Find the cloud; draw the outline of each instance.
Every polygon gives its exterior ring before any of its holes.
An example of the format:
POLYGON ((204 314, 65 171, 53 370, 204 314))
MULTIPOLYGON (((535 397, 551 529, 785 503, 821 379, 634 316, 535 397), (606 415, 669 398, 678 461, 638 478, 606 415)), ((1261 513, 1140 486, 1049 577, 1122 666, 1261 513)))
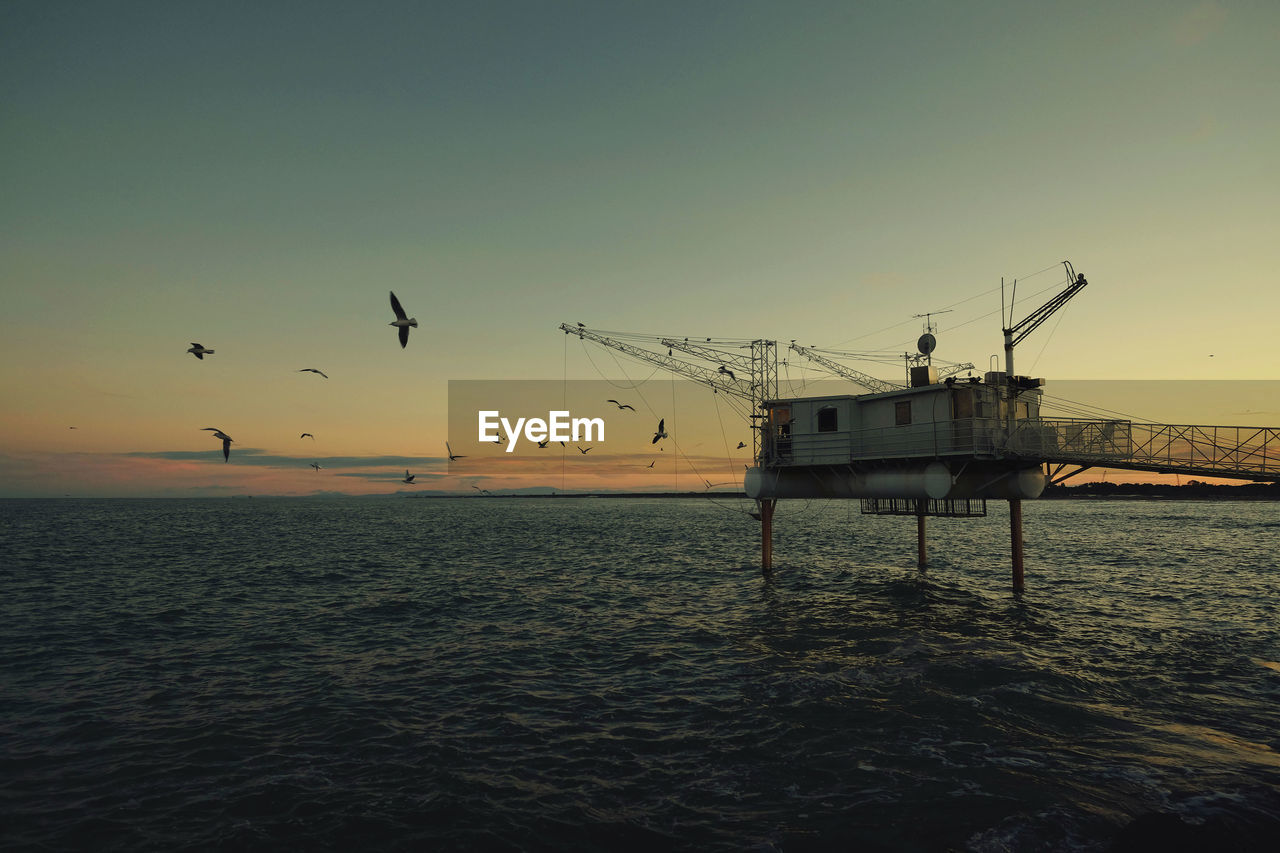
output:
POLYGON ((1221 29, 1227 15, 1226 9, 1215 3, 1203 3, 1186 12, 1174 21, 1172 32, 1174 43, 1180 46, 1191 46, 1199 43, 1221 29))
MULTIPOLYGON (((403 480, 403 474, 396 472, 391 473, 335 472, 334 476, 360 479, 365 481, 382 483, 403 480)), ((423 472, 414 472, 415 480, 444 479, 449 475, 439 473, 423 472)))
MULTIPOLYGON (((233 444, 230 462, 242 465, 287 468, 308 467, 313 461, 327 468, 371 468, 428 466, 433 467, 444 465, 447 460, 443 457, 415 457, 393 456, 355 457, 298 456, 266 455, 261 449, 249 448, 236 448, 233 444)), ((123 457, 179 461, 199 461, 223 463, 221 448, 217 447, 211 451, 138 451, 118 454, 123 457)))

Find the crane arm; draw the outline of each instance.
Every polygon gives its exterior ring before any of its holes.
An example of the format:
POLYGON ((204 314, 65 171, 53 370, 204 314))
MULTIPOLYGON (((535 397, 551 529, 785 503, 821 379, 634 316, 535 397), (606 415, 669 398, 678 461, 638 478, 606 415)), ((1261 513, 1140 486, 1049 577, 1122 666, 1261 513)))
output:
POLYGON ((806 347, 792 343, 789 348, 837 375, 855 382, 877 393, 901 390, 904 386, 899 385, 878 379, 827 358, 806 347))
POLYGON ((1083 274, 1076 275, 1069 261, 1064 261, 1070 283, 1065 289, 1035 310, 1020 322, 1004 330, 1007 340, 1006 347, 1015 346, 1064 305, 1088 284, 1083 274))
POLYGON ((963 363, 949 366, 939 371, 938 378, 941 379, 954 375, 967 370, 973 370, 975 366, 971 363, 963 363))
POLYGON ((711 346, 691 343, 686 339, 663 338, 660 343, 670 349, 677 349, 723 365, 729 365, 741 371, 750 371, 752 366, 750 356, 734 353, 728 353, 711 346))
POLYGON ((748 400, 753 399, 751 382, 739 379, 731 379, 726 375, 676 357, 654 352, 619 341, 583 327, 563 323, 558 327, 567 334, 577 335, 581 340, 589 340, 597 344, 614 349, 639 360, 660 367, 721 392, 748 400))

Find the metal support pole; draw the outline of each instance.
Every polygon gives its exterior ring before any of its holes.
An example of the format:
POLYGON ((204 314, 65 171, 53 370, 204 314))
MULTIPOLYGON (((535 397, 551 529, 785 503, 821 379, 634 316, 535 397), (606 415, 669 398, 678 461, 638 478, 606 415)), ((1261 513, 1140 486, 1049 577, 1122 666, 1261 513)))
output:
POLYGON ((918 569, 923 570, 927 567, 926 550, 926 526, 925 503, 924 499, 917 501, 917 535, 918 557, 918 569))
POLYGON ((761 536, 762 550, 762 571, 766 574, 770 573, 772 569, 773 552, 772 533, 772 521, 776 503, 776 499, 761 499, 760 504, 761 536))
POLYGON ((1013 592, 1022 593, 1025 587, 1024 578, 1024 560, 1021 500, 1009 499, 1010 517, 1012 580, 1013 592))

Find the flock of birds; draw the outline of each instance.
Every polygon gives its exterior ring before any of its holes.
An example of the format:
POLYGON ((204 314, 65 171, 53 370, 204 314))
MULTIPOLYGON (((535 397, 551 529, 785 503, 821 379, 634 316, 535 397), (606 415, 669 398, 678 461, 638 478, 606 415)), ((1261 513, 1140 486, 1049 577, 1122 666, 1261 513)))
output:
MULTIPOLYGON (((397 328, 398 338, 402 349, 407 346, 410 328, 418 328, 418 320, 408 316, 393 291, 390 294, 390 303, 396 318, 389 325, 397 328)), ((230 447, 234 440, 219 428, 213 427, 201 428, 201 431, 211 431, 215 439, 221 440, 224 458, 224 462, 229 461, 230 447)), ((203 361, 205 355, 215 354, 215 350, 204 346, 197 342, 191 342, 190 348, 186 351, 203 361)), ((325 379, 329 378, 326 373, 316 368, 301 368, 296 372, 311 372, 325 379)), ((414 477, 407 469, 404 482, 410 483, 414 482, 414 477)), ((299 438, 310 438, 315 441, 314 435, 305 431, 299 438)), ((324 467, 314 462, 309 465, 318 472, 324 467)), ((455 458, 450 451, 450 459, 455 458)))
MULTIPOLYGON (((410 328, 418 328, 418 321, 406 313, 393 290, 390 294, 390 303, 396 319, 388 324, 396 328, 401 348, 407 347, 410 328)), ((231 446, 234 440, 221 429, 214 427, 207 427, 200 430, 213 432, 213 438, 221 440, 224 462, 229 461, 231 446)), ((205 356, 215 354, 215 350, 193 341, 188 351, 202 362, 205 356)), ((669 437, 665 429, 665 417, 659 421, 651 441, 652 446, 669 437)), ((467 457, 454 453, 446 440, 446 451, 450 462, 467 457)), ((314 373, 325 379, 330 378, 318 368, 307 367, 295 371, 314 373)), ((608 399, 620 410, 635 411, 634 407, 614 399, 608 399)), ((403 483, 414 484, 416 476, 406 469, 403 483)), ((593 448, 576 446, 581 454, 585 455, 593 448)), ((318 472, 324 467, 313 461, 310 466, 318 472)), ((305 431, 299 438, 310 438, 315 441, 314 435, 305 431)), ((722 366, 719 370, 733 378, 733 373, 722 366)), ((538 441, 539 448, 545 448, 550 440, 538 441)), ((653 468, 657 460, 652 460, 646 468, 653 468)), ((739 442, 738 449, 745 447, 745 443, 739 442)), ((495 440, 501 442, 501 436, 495 440)))

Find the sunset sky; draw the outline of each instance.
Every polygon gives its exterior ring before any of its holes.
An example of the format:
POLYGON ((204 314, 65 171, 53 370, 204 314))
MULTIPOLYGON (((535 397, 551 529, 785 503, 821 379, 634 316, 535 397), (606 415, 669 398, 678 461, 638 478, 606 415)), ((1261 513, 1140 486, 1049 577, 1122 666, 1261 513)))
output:
MULTIPOLYGON (((639 380, 650 375, 563 336, 559 322, 674 336, 761 338, 892 355, 914 347, 925 311, 937 314, 938 357, 986 367, 1000 348, 1000 281, 1017 278, 1025 312, 1061 288, 1065 258, 1091 285, 1018 348, 1018 371, 1061 380, 1271 380, 1280 378, 1280 204, 1280 3, 904 2, 51 3, 15 0, 0 27, 0 497, 374 493, 512 485, 446 468, 449 380, 639 380), (390 290, 419 322, 403 351, 391 326, 390 290), (236 439, 225 463, 210 425, 236 439), (200 362, 185 351, 193 341, 217 351, 200 362)), ((581 453, 548 486, 665 488, 695 484, 693 473, 642 474, 640 457, 603 462, 581 453)), ((1280 425, 1280 405, 1165 412, 1148 400, 1136 416, 1280 425)), ((860 369, 896 380, 902 368, 873 362, 860 369)), ((726 477, 746 461, 715 449, 726 477)))

